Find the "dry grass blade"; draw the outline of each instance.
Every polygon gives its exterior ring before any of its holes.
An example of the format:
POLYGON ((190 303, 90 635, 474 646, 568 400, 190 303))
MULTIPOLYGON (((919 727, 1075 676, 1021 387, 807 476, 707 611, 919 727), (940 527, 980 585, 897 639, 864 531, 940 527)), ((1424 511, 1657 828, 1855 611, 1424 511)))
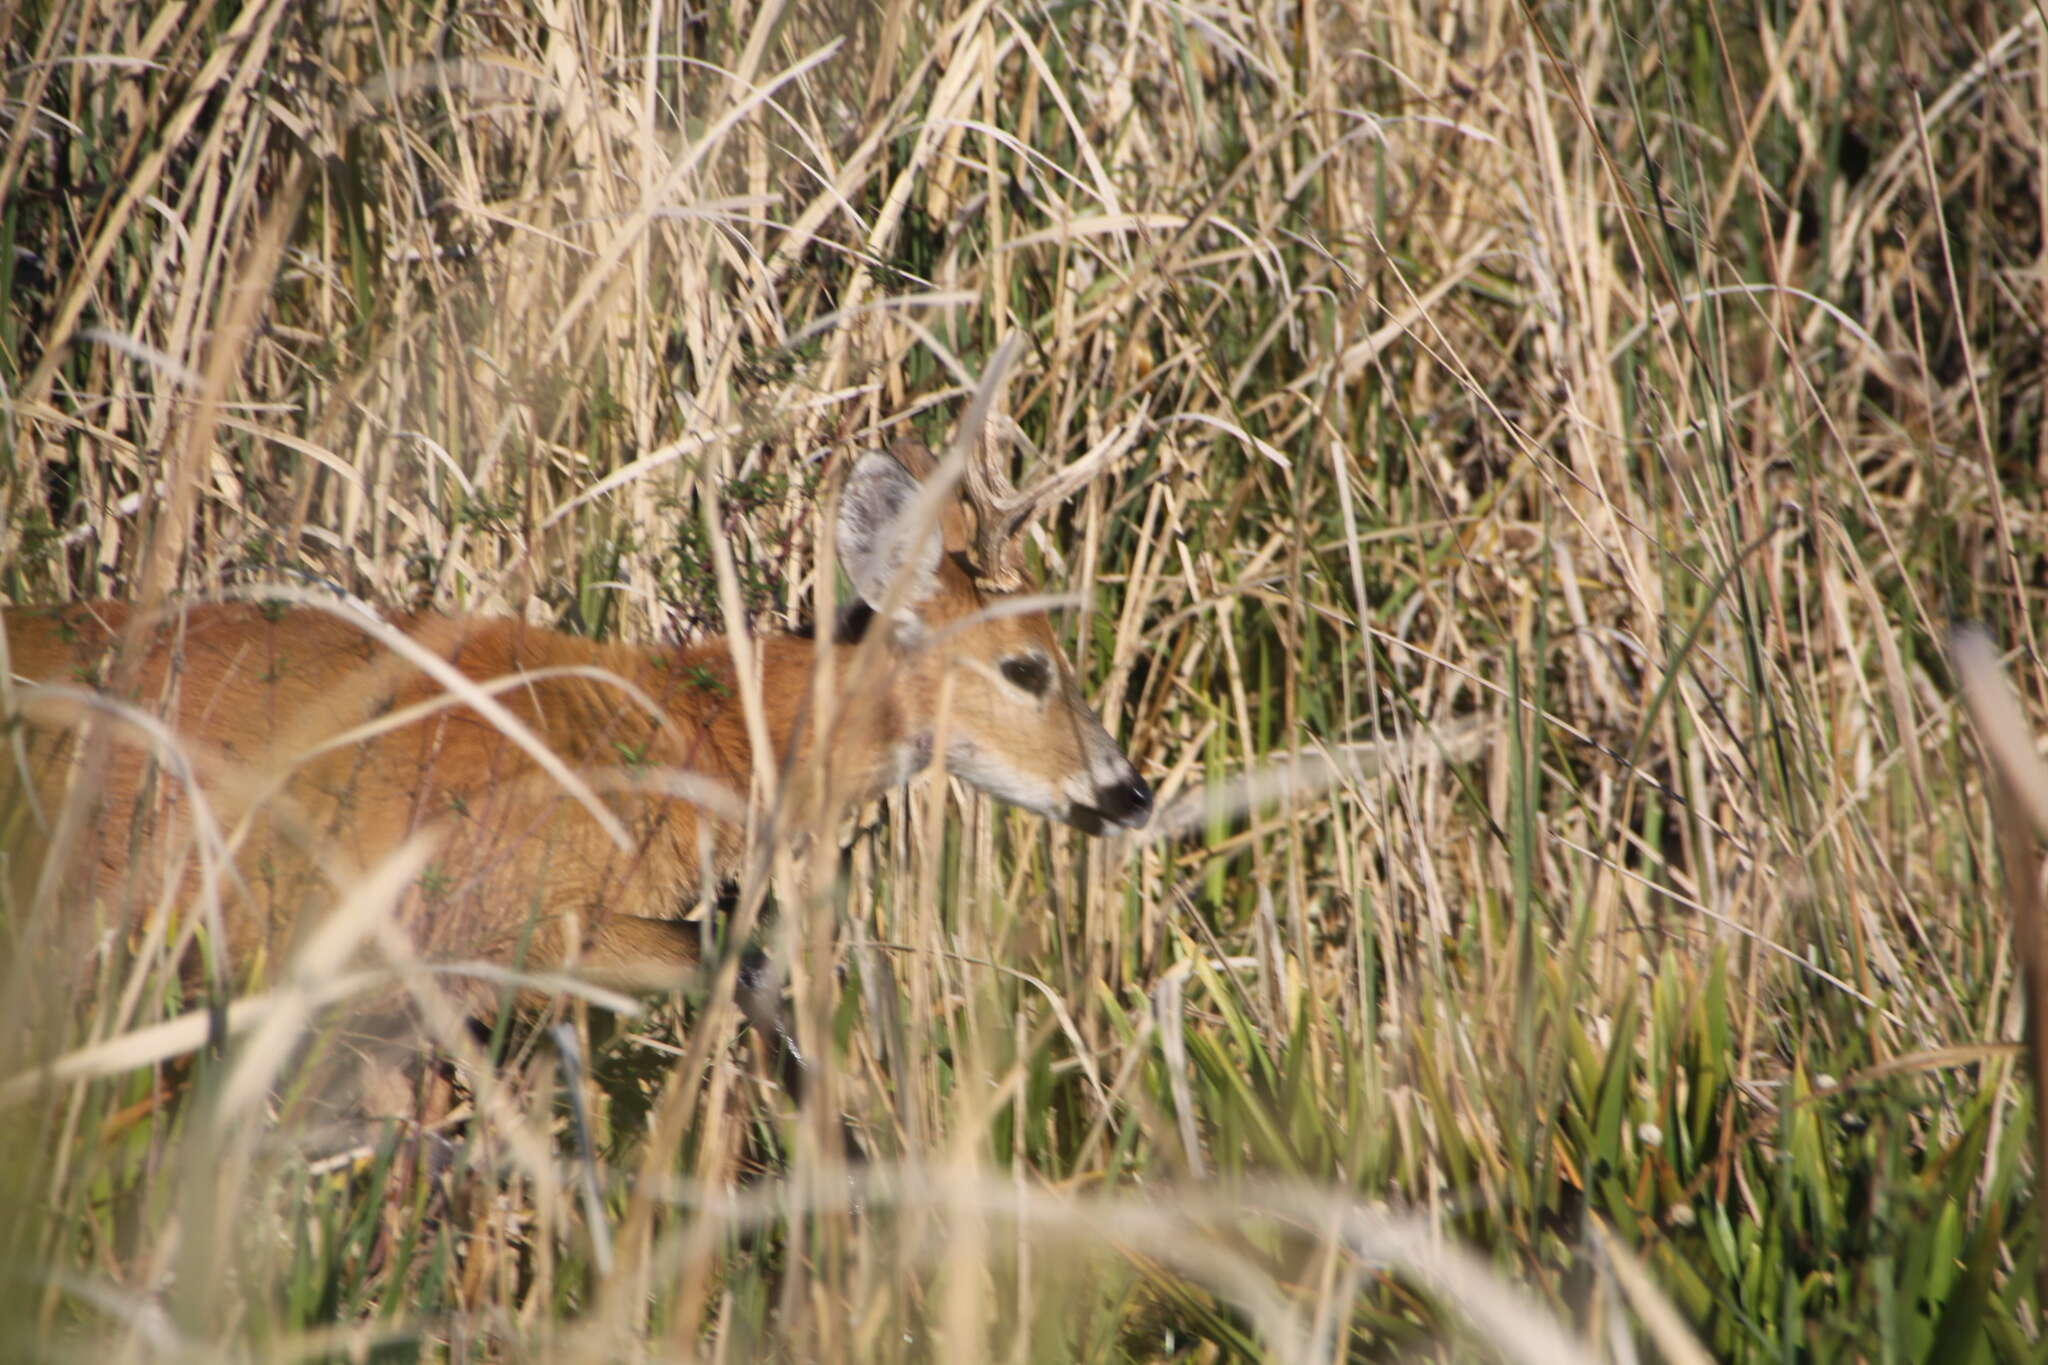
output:
MULTIPOLYGON (((1335 1246, 1370 1269, 1414 1278, 1471 1325, 1478 1340, 1501 1358, 1522 1365, 1580 1365, 1598 1358, 1548 1311, 1474 1255, 1445 1239, 1429 1218, 1350 1198, 1333 1189, 1255 1182, 1227 1195, 1197 1186, 1176 1189, 1172 1200, 1076 1197, 995 1180, 958 1167, 866 1168, 847 1173, 843 1183, 737 1194, 675 1188, 668 1196, 697 1216, 733 1228, 767 1227, 801 1212, 862 1209, 922 1212, 942 1220, 1003 1219, 1032 1237, 1078 1249, 1107 1247, 1166 1266, 1208 1284, 1255 1316, 1268 1359, 1308 1362, 1308 1327, 1241 1239, 1247 1227, 1266 1222, 1335 1246)), ((927 1242, 923 1254, 941 1260, 948 1254, 945 1236, 927 1242)), ((1680 1350, 1691 1341, 1682 1331, 1668 1342, 1680 1350)))
POLYGON ((623 229, 611 238, 598 260, 584 274, 583 281, 541 346, 542 356, 552 356, 564 345, 581 316, 603 290, 612 285, 620 263, 683 186, 704 161, 723 145, 726 135, 774 95, 776 91, 829 59, 841 46, 836 39, 776 75, 767 85, 747 92, 678 157, 623 229))
MULTIPOLYGON (((57 1085, 130 1073, 195 1051, 209 1042, 214 1019, 208 1010, 195 1010, 71 1051, 46 1066, 0 1079, 0 1109, 25 1103, 57 1085)), ((337 1004, 387 990, 423 969, 410 966, 322 973, 310 989, 281 989, 231 1001, 226 1008, 224 1036, 232 1039, 283 1013, 297 1019, 337 1004)), ((509 990, 528 990, 584 1000, 608 1012, 630 1017, 641 1008, 632 998, 565 974, 515 972, 482 961, 433 965, 430 974, 479 979, 509 990)))
POLYGON ((2036 736, 2006 675, 1998 650, 1986 633, 1977 627, 1960 628, 1951 640, 1951 650, 1963 696, 1992 774, 2002 783, 2010 800, 2035 837, 2048 839, 2048 765, 2038 753, 2036 736))
POLYGON ((278 583, 229 590, 225 596, 232 600, 288 603, 325 612, 358 628, 378 644, 423 671, 462 704, 477 712, 520 748, 570 797, 576 800, 623 853, 634 848, 632 837, 616 814, 598 798, 585 779, 574 771, 527 726, 495 699, 490 690, 477 684, 450 664, 387 623, 330 594, 278 583))
MULTIPOLYGON (((1958 629, 1951 641, 1951 654, 1983 753, 2006 885, 2011 933, 2025 986, 2026 1046, 2035 1099, 2034 1148, 2037 1170, 2048 1171, 2048 907, 2042 899, 2039 841, 2048 838, 2048 770, 1990 637, 1979 628, 1958 629)), ((2048 1304, 2048 1256, 2036 1268, 2041 1301, 2048 1304)), ((2041 1243, 2048 1246, 2048 1200, 2037 1201, 2041 1243)))
POLYGON ((1620 1288, 1663 1360, 1672 1365, 1711 1365, 1711 1358, 1686 1326, 1679 1311, 1657 1285, 1635 1253, 1598 1218, 1588 1220, 1608 1272, 1620 1288))
POLYGON ((1246 773, 1188 788, 1161 805, 1152 822, 1131 840, 1140 843, 1180 838, 1215 821, 1229 823, 1268 806, 1312 802, 1338 785, 1366 783, 1435 759, 1447 763, 1466 763, 1479 755, 1498 734, 1498 724, 1490 717, 1476 716, 1428 728, 1410 737, 1305 750, 1262 762, 1246 773))
MULTIPOLYGON (((239 875, 232 861, 230 839, 222 829, 183 740, 157 716, 94 691, 56 684, 28 685, 13 679, 10 683, 13 707, 6 719, 11 729, 21 720, 41 720, 63 727, 87 716, 115 729, 114 743, 126 743, 139 735, 152 760, 174 776, 190 810, 198 869, 197 906, 215 944, 225 940, 221 910, 223 894, 231 887, 239 888, 239 875)), ((56 879, 66 871, 63 859, 52 856, 44 861, 30 903, 52 905, 56 879)), ((57 848, 65 848, 73 832, 47 829, 44 813, 37 809, 32 816, 57 848)), ((26 775, 26 755, 18 751, 9 759, 26 775)), ((78 813, 69 802, 61 818, 70 820, 78 813)))
POLYGON ((437 841, 431 830, 418 833, 351 887, 295 950, 284 983, 269 996, 268 1005, 237 1058, 219 1098, 219 1115, 229 1123, 258 1124, 260 1106, 292 1053, 312 1025, 320 1008, 334 999, 332 983, 340 965, 355 960, 361 948, 391 926, 398 903, 432 856, 437 841))

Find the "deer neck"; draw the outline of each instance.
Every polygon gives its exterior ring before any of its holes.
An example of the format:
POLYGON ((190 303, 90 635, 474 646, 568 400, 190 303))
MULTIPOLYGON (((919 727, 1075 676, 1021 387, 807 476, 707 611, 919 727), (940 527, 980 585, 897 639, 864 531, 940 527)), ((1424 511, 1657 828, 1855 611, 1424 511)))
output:
MULTIPOLYGON (((763 638, 756 656, 764 735, 774 756, 785 807, 804 810, 821 797, 832 807, 815 811, 826 818, 904 782, 931 761, 929 727, 920 730, 904 701, 901 672, 907 661, 880 638, 866 644, 838 643, 794 636, 763 638)), ((727 641, 711 641, 688 652, 685 666, 704 669, 730 696, 714 726, 730 738, 716 746, 729 755, 730 776, 743 792, 751 779, 753 739, 727 641)))

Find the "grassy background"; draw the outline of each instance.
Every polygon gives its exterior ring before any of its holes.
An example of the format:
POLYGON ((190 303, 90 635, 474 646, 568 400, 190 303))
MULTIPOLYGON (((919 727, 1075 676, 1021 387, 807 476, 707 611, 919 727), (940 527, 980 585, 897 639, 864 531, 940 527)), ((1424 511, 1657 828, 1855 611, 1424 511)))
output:
MULTIPOLYGON (((1119 441, 1129 453, 1066 507, 1037 551, 1047 581, 1092 595, 1069 645, 1110 726, 1168 800, 1313 752, 1353 753, 1335 784, 1153 842, 1097 843, 926 785, 855 821, 837 894, 806 902, 785 865, 782 937, 834 1094, 882 1160, 852 1187, 710 1011, 694 1032, 673 1011, 590 1037, 599 1219, 578 1202, 578 1153, 551 1053, 505 1075, 503 1118, 459 1127, 456 1165, 436 1181, 384 1141, 354 1163, 318 1163, 221 1099, 222 1058, 200 1057, 185 1105, 148 1110, 152 1070, 45 1093, 0 1115, 0 1338, 41 1357, 970 1360, 1536 1358, 1547 1321, 1599 1358, 1658 1343, 1661 1300, 1705 1353, 1728 1360, 2033 1360, 2040 1335, 2031 1125, 1995 837, 1942 648, 1951 619, 1986 621, 2041 719, 2048 546, 2042 401, 2048 63, 2040 9, 2018 4, 1285 6, 912 4, 400 6, 369 0, 58 4, 0 10, 1 590, 14 603, 329 583, 378 604, 506 613, 648 643, 724 629, 708 537, 729 539, 746 616, 762 631, 808 616, 821 456, 911 430, 942 438, 1002 338, 1029 339, 1008 391, 1021 477, 1119 441), (1418 734, 1388 762, 1340 747, 1418 734), (1427 738, 1482 734, 1457 763, 1427 738)), ((67 1040, 10 1032, 5 1071, 173 1010, 160 980, 80 1010, 67 1040)), ((10 943, 33 939, 34 904, 11 907, 10 943)))

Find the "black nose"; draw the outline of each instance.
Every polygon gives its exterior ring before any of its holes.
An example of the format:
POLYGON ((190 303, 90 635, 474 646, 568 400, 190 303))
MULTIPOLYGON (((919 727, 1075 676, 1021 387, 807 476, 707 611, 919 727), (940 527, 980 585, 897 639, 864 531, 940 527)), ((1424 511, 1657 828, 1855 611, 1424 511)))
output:
POLYGON ((1143 779, 1134 774, 1127 782, 1121 782, 1100 788, 1097 793, 1097 807, 1104 815, 1132 829, 1142 828, 1148 821, 1153 801, 1152 789, 1143 779))

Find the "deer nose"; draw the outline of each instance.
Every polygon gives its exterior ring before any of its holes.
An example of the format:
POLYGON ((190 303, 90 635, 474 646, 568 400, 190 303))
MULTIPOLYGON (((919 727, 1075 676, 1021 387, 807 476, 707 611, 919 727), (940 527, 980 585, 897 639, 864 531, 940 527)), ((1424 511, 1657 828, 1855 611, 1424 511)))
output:
POLYGON ((1117 782, 1097 789, 1097 807, 1105 815, 1131 829, 1141 828, 1148 822, 1153 802, 1152 789, 1143 778, 1134 774, 1127 780, 1117 782))

